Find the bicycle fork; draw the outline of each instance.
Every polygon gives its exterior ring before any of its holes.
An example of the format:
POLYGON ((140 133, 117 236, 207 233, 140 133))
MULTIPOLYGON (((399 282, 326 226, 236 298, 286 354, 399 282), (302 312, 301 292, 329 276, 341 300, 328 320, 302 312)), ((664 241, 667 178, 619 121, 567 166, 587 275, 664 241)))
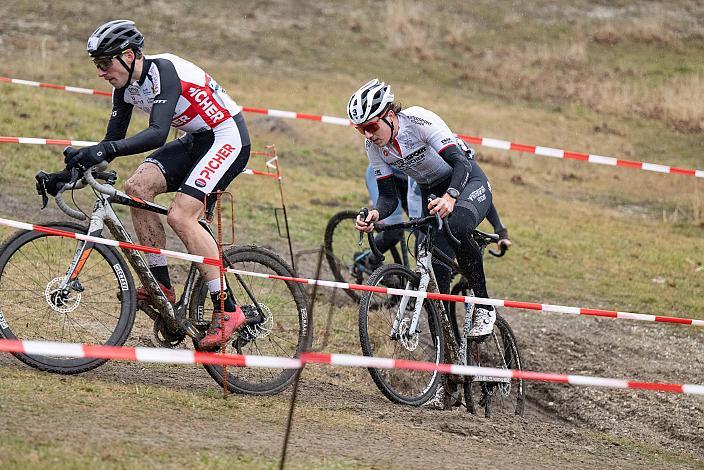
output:
MULTIPOLYGON (((390 334, 391 340, 400 340, 402 335, 407 339, 412 337, 416 334, 419 319, 422 311, 423 299, 417 296, 413 314, 411 318, 410 324, 404 332, 400 332, 404 319, 404 315, 409 302, 412 296, 408 295, 403 295, 397 309, 396 316, 390 334)), ((417 290, 419 292, 426 292, 431 280, 431 270, 423 269, 430 264, 430 257, 427 253, 418 258, 418 264, 420 275, 420 281, 417 290)), ((405 290, 412 290, 413 287, 410 280, 405 284, 405 290)))

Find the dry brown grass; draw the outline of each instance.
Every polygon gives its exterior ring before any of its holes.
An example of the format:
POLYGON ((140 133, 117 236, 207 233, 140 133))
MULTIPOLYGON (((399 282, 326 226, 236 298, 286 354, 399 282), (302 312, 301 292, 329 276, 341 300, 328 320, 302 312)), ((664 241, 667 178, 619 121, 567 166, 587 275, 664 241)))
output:
POLYGON ((611 21, 595 30, 592 36, 593 40, 599 43, 603 43, 613 45, 628 41, 634 42, 657 43, 665 45, 672 45, 675 35, 668 23, 666 17, 662 16, 663 12, 654 12, 653 16, 629 18, 624 21, 611 21))

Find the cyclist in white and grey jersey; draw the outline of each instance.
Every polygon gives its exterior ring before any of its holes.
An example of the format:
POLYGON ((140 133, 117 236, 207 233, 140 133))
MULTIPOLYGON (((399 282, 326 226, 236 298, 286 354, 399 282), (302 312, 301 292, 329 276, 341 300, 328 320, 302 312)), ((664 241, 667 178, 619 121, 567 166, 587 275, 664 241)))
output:
MULTIPOLYGON (((98 75, 114 87, 112 112, 105 137, 99 144, 79 149, 67 148, 67 167, 88 168, 103 161, 154 150, 126 182, 125 189, 132 198, 152 200, 160 193, 176 192, 168 214, 168 222, 191 253, 211 258, 219 258, 216 242, 197 222, 203 212, 206 195, 225 188, 246 166, 250 152, 250 139, 240 108, 211 76, 195 65, 170 53, 144 57, 142 50, 144 39, 131 20, 115 20, 101 25, 88 39, 87 50, 98 70, 98 75), (149 127, 130 137, 126 137, 134 106, 149 114, 149 127), (183 137, 166 143, 171 126, 186 133, 183 137)), ((246 322, 244 314, 229 295, 226 299, 224 312, 220 312, 220 275, 218 267, 202 264, 199 268, 210 290, 214 311, 211 327, 200 343, 201 349, 212 349, 218 346, 223 336, 227 339, 246 322)), ((166 241, 164 228, 157 214, 131 207, 135 230, 142 244, 165 249, 166 241)), ((147 263, 169 301, 175 302, 175 293, 171 284, 166 259, 163 255, 147 254, 147 263)), ((137 300, 147 302, 152 301, 144 288, 138 288, 137 300)))
MULTIPOLYGON (((453 234, 460 240, 460 247, 455 252, 442 232, 436 235, 436 246, 450 257, 457 256, 458 263, 475 294, 480 297, 488 297, 481 254, 478 246, 471 237, 471 233, 484 218, 488 219, 501 238, 500 243, 506 247, 510 246, 507 229, 502 225, 492 201, 491 187, 486 176, 473 158, 473 154, 462 140, 457 138, 441 118, 429 110, 416 106, 401 110, 400 105, 394 103, 394 97, 389 86, 375 79, 362 86, 348 101, 348 116, 366 139, 365 148, 369 160, 374 169, 380 196, 375 207, 365 220, 357 219, 358 231, 373 231, 373 222, 384 218, 393 212, 398 203, 392 175, 394 167, 412 178, 419 184, 424 202, 431 194, 439 195, 424 207, 424 215, 439 213, 442 218, 452 215, 448 222, 453 234)), ((478 305, 471 336, 481 337, 490 333, 495 319, 495 311, 491 305, 478 305)), ((435 261, 433 266, 441 292, 449 292, 451 273, 449 267, 435 261)))

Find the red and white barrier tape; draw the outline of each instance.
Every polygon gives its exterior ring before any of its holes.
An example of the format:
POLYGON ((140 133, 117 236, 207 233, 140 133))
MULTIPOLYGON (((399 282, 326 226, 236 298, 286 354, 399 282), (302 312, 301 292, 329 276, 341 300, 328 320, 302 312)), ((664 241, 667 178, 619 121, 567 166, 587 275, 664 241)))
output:
POLYGON ((369 291, 384 294, 400 296, 404 295, 413 297, 447 301, 489 305, 500 307, 533 310, 565 314, 593 316, 644 321, 682 324, 696 326, 704 326, 704 320, 615 311, 610 310, 594 309, 508 300, 483 298, 471 296, 464 296, 381 287, 302 278, 298 278, 251 272, 229 268, 228 272, 244 275, 258 277, 329 287, 362 291, 369 291))
MULTIPOLYGON (((227 268, 227 272, 243 275, 278 280, 335 288, 374 292, 384 294, 400 296, 404 295, 435 300, 492 305, 499 307, 533 310, 565 314, 593 316, 665 323, 673 323, 696 326, 704 326, 704 320, 597 309, 593 309, 527 302, 445 294, 357 284, 274 275, 227 268)), ((220 267, 222 263, 218 259, 150 247, 82 234, 64 231, 46 227, 0 218, 0 224, 28 231, 35 231, 102 244, 172 257, 188 261, 212 265, 220 267)))
POLYGON ((0 136, 0 143, 32 144, 35 145, 58 145, 84 147, 97 144, 97 142, 91 141, 56 139, 24 137, 0 136))
MULTIPOLYGON (((90 141, 70 140, 38 138, 22 137, 16 137, 0 136, 0 143, 16 143, 23 144, 46 145, 67 145, 79 147, 83 147, 97 144, 97 142, 90 141)), ((246 168, 241 172, 244 174, 271 177, 277 179, 282 179, 278 174, 246 168)), ((268 163, 276 158, 267 161, 267 166, 272 166, 268 163)))
POLYGON ((436 371, 443 373, 466 376, 488 376, 577 385, 627 389, 636 389, 698 395, 704 394, 704 385, 633 381, 609 378, 536 372, 425 362, 328 353, 301 353, 300 358, 289 358, 251 355, 236 355, 161 348, 123 347, 69 343, 8 340, 0 339, 0 351, 22 354, 104 359, 156 363, 187 364, 205 364, 231 366, 298 369, 305 364, 326 364, 351 367, 436 371))
MULTIPOLYGON (((517 143, 503 140, 462 134, 456 134, 469 143, 497 149, 516 151, 555 158, 575 160, 604 165, 632 168, 661 173, 669 173, 693 176, 704 179, 704 170, 682 168, 658 164, 622 159, 594 154, 567 151, 562 149, 517 143)), ((351 122, 345 118, 322 115, 317 115, 274 109, 257 108, 242 106, 244 112, 268 115, 281 118, 309 120, 344 126, 350 126, 351 122)), ((19 84, 58 89, 75 92, 107 96, 111 96, 111 93, 79 88, 0 77, 0 82, 19 84)))
POLYGON ((0 82, 4 82, 12 84, 24 85, 36 87, 56 89, 74 93, 105 96, 111 97, 113 93, 85 88, 44 83, 33 81, 4 77, 0 77, 0 82))

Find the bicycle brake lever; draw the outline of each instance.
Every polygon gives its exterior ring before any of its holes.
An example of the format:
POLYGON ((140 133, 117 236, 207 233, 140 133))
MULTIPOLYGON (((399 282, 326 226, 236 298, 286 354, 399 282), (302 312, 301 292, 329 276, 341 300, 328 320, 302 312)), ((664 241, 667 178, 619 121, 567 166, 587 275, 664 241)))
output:
MULTIPOLYGON (((369 213, 369 209, 365 207, 361 209, 360 210, 358 214, 362 219, 363 220, 365 220, 369 213)), ((358 246, 362 246, 364 237, 364 232, 359 232, 359 235, 358 246)))
MULTIPOLYGON (((442 218, 438 212, 435 213, 436 221, 438 226, 438 230, 441 230, 443 226, 442 218)), ((430 194, 428 198, 428 203, 432 202, 437 197, 433 194, 430 194)))
POLYGON ((47 208, 48 203, 48 199, 46 187, 46 182, 49 176, 45 172, 41 171, 35 176, 36 182, 36 188, 37 192, 42 198, 42 205, 41 209, 47 208))

